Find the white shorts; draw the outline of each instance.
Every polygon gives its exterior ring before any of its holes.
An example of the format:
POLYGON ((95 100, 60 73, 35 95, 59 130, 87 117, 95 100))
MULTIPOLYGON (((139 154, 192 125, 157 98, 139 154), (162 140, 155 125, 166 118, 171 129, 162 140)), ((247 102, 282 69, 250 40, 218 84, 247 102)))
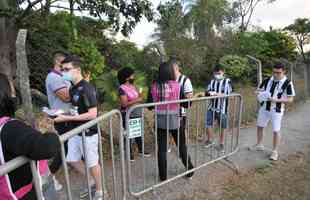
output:
POLYGON ((69 139, 68 144, 68 153, 66 159, 67 162, 74 162, 81 161, 83 155, 86 165, 89 168, 93 167, 97 165, 99 160, 98 145, 98 134, 96 134, 92 136, 86 136, 85 138, 86 150, 86 154, 87 160, 84 155, 83 148, 82 137, 80 136, 75 136, 69 139))
POLYGON ((283 115, 283 113, 278 113, 274 111, 268 111, 263 108, 262 108, 259 110, 257 122, 257 126, 259 127, 266 128, 270 120, 272 124, 272 128, 273 132, 280 132, 281 128, 281 124, 283 115))

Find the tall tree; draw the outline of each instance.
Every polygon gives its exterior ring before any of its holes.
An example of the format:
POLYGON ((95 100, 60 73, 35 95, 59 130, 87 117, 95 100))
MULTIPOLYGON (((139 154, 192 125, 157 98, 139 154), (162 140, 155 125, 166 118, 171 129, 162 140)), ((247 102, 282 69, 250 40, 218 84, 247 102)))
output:
POLYGON ((157 40, 162 42, 165 48, 170 47, 176 46, 176 44, 177 40, 183 37, 185 33, 186 28, 184 24, 184 14, 182 10, 182 6, 180 2, 177 0, 172 0, 158 6, 157 10, 158 10, 160 17, 156 20, 157 26, 155 30, 155 34, 153 35, 157 40))
POLYGON ((42 12, 46 13, 46 9, 69 10, 73 14, 82 11, 105 22, 107 22, 117 31, 121 31, 124 35, 128 35, 133 29, 143 16, 148 20, 152 20, 153 15, 152 4, 147 0, 134 0, 129 2, 125 0, 64 0, 51 0, 47 1, 43 0, 19 0, 15 1, 11 0, 0 0, 0 73, 4 73, 12 77, 15 73, 15 49, 14 49, 16 37, 16 31, 19 25, 25 21, 30 20, 33 13, 38 12, 42 12))
POLYGON ((297 18, 294 23, 284 29, 289 31, 294 35, 296 39, 298 44, 298 48, 302 56, 303 61, 307 64, 304 67, 305 90, 305 93, 307 97, 309 96, 310 92, 310 62, 307 58, 304 47, 305 45, 310 43, 310 19, 304 18, 297 18))
POLYGON ((233 9, 235 13, 235 17, 240 18, 240 24, 239 28, 240 32, 244 32, 247 31, 249 25, 253 15, 254 11, 260 2, 266 1, 269 3, 271 3, 275 1, 276 0, 234 0, 233 3, 233 9))
POLYGON ((286 27, 285 30, 287 30, 292 33, 295 37, 297 41, 298 45, 298 48, 301 54, 304 61, 306 61, 306 58, 304 46, 307 44, 310 44, 310 19, 304 18, 297 18, 294 23, 286 27))
POLYGON ((198 0, 191 3, 188 7, 190 8, 186 15, 186 19, 190 22, 188 22, 189 28, 193 27, 193 30, 195 38, 202 41, 212 40, 217 32, 225 23, 229 23, 231 20, 231 11, 228 0, 198 0))

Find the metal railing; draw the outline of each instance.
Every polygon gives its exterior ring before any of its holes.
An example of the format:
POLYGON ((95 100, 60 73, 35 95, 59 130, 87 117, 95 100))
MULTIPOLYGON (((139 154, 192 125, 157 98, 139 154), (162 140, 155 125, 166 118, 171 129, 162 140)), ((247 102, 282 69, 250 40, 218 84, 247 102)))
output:
POLYGON ((3 176, 9 173, 26 164, 29 163, 30 165, 33 178, 33 182, 35 189, 36 195, 38 199, 43 199, 43 194, 39 176, 36 162, 25 157, 20 156, 12 160, 11 160, 3 165, 0 166, 0 176, 3 176))
MULTIPOLYGON (((97 126, 98 131, 99 147, 99 157, 101 173, 102 190, 104 193, 105 198, 107 198, 107 195, 111 195, 113 200, 120 199, 126 199, 126 180, 124 164, 124 147, 122 124, 122 118, 121 114, 119 110, 113 110, 91 121, 60 136, 62 160, 66 160, 65 155, 65 150, 64 143, 71 138, 82 133, 83 152, 87 152, 85 150, 87 147, 85 143, 86 136, 85 134, 86 130, 93 126, 97 126), (102 126, 104 122, 106 122, 109 139, 110 149, 110 153, 112 161, 112 180, 113 184, 110 192, 108 192, 107 185, 107 181, 104 179, 107 175, 104 169, 103 157, 102 130, 102 126), (116 170, 116 163, 114 138, 116 136, 118 137, 119 151, 121 164, 121 188, 116 179, 117 175, 116 170), (114 133, 112 128, 113 120, 117 120, 118 127, 119 129, 118 133, 114 133), (118 188, 122 189, 120 193, 118 188)), ((66 183, 67 197, 70 200, 74 199, 72 195, 71 188, 71 184, 69 176, 68 165, 66 162, 63 162, 64 166, 64 170, 66 183)), ((92 198, 91 193, 92 193, 91 189, 89 169, 85 166, 86 175, 87 179, 88 194, 88 199, 91 200, 92 198)), ((84 154, 84 159, 87 160, 87 154, 84 154)))
MULTIPOLYGON (((125 200, 131 197, 140 197, 144 194, 150 191, 156 193, 156 189, 173 181, 179 178, 187 175, 215 162, 219 161, 238 170, 238 166, 228 159, 229 157, 237 152, 239 147, 239 135, 241 119, 242 101, 242 97, 238 94, 231 94, 231 95, 219 97, 206 97, 166 102, 151 103, 136 105, 132 107, 127 111, 126 120, 126 132, 122 127, 122 116, 119 110, 113 110, 91 121, 60 136, 62 160, 66 161, 64 143, 73 137, 80 134, 82 138, 84 152, 87 147, 85 143, 85 131, 91 127, 97 126, 98 130, 99 148, 99 157, 101 173, 102 190, 104 191, 105 199, 110 199, 114 200, 119 199, 125 200), (169 139, 169 117, 166 117, 167 130, 158 134, 158 107, 162 105, 168 105, 164 116, 170 116, 169 106, 173 104, 187 104, 187 108, 186 116, 179 125, 184 127, 184 132, 178 127, 175 132, 176 136, 175 142, 177 147, 174 153, 168 153, 169 144, 164 150, 158 144, 159 137, 166 137, 167 144, 169 139), (205 146, 203 139, 205 137, 207 129, 205 125, 208 110, 213 113, 212 118, 214 123, 217 114, 217 110, 211 109, 210 105, 215 101, 222 102, 227 100, 227 118, 218 117, 218 127, 212 123, 212 128, 215 132, 214 140, 218 141, 220 133, 224 133, 224 150, 222 153, 216 144, 205 146), (142 156, 132 162, 130 156, 130 148, 130 139, 141 135, 142 143, 142 156), (103 153, 102 134, 101 130, 105 131, 109 137, 109 147, 106 154, 109 154, 112 162, 112 170, 105 170, 103 153), (159 159, 158 150, 164 151, 167 157, 167 180, 159 180, 158 163, 159 159), (184 133, 186 152, 186 162, 183 162, 185 167, 181 168, 176 159, 182 155, 180 132, 184 133), (132 114, 138 109, 140 109, 140 113, 139 117, 131 118, 132 114), (147 150, 155 156, 149 157, 144 156, 147 150), (190 156, 192 157, 193 168, 189 168, 190 156), (227 120, 228 126, 222 126, 223 120, 227 120), (150 112, 148 108, 154 108, 150 112), (126 149, 124 143, 124 138, 126 143, 126 149)), ((40 186, 40 180, 35 162, 23 157, 18 157, 0 166, 0 176, 5 175, 30 161, 34 185, 38 199, 43 199, 42 189, 40 186)), ((66 199, 77 199, 72 193, 72 186, 67 162, 63 162, 66 190, 66 199)), ((90 176, 89 169, 85 168, 87 179, 88 199, 92 199, 91 193, 90 176)), ((87 160, 87 154, 84 154, 84 159, 87 160)))
MULTIPOLYGON (((68 169, 68 164, 65 162, 66 160, 64 143, 71 138, 78 135, 82 133, 81 137, 82 137, 83 148, 84 152, 87 147, 85 143, 86 136, 85 135, 86 130, 93 126, 97 126, 98 130, 99 153, 99 157, 101 173, 102 191, 104 191, 105 199, 107 199, 109 195, 113 200, 120 199, 126 200, 126 180, 124 164, 124 146, 122 124, 122 117, 120 111, 116 110, 113 110, 91 121, 60 136, 59 137, 61 145, 61 154, 63 163, 65 179, 67 197, 65 198, 70 200, 79 198, 72 195, 70 177, 68 169), (105 131, 108 132, 110 149, 109 148, 109 152, 111 156, 112 162, 112 181, 113 183, 112 188, 107 188, 107 183, 105 179, 108 175, 105 173, 103 159, 103 155, 102 134, 101 129, 104 124, 106 128, 107 127, 105 131), (116 148, 114 142, 114 137, 118 137, 119 153, 120 157, 119 161, 122 162, 119 164, 121 173, 119 176, 120 182, 116 180, 117 175, 116 168, 116 157, 114 149, 116 148), (118 130, 114 131, 113 126, 112 128, 113 121, 117 121, 117 126, 118 130), (120 187, 119 185, 123 185, 120 187)), ((0 176, 5 175, 18 168, 28 163, 30 163, 34 186, 35 187, 37 199, 40 200, 45 199, 43 198, 42 187, 40 181, 40 179, 36 165, 36 162, 27 158, 23 157, 18 157, 0 166, 0 176)), ((89 169, 85 166, 85 170, 87 178, 88 195, 88 199, 92 199, 91 193, 90 176, 89 169)), ((84 154, 84 160, 87 160, 87 154, 84 154)))
POLYGON ((231 95, 219 97, 206 97, 183 100, 164 102, 142 104, 131 107, 128 111, 126 117, 126 146, 128 189, 131 196, 140 197, 144 194, 150 191, 156 192, 156 188, 167 184, 179 178, 187 175, 215 162, 220 161, 233 167, 238 171, 238 166, 227 158, 236 153, 239 147, 239 135, 241 119, 242 103, 242 97, 238 94, 231 94, 231 95), (180 132, 183 131, 179 128, 174 132, 177 132, 177 138, 175 142, 177 144, 176 156, 172 153, 168 153, 169 144, 164 150, 158 143, 158 137, 166 137, 166 142, 168 143, 171 131, 169 127, 169 122, 171 115, 169 110, 169 106, 174 104, 187 104, 186 120, 182 122, 181 126, 185 126, 185 135, 186 163, 184 163, 185 169, 177 165, 176 157, 182 157, 182 153, 184 146, 180 141, 180 132), (218 118, 216 109, 212 109, 211 103, 215 101, 222 102, 227 101, 227 111, 226 115, 229 122, 227 128, 222 125, 224 119, 219 117, 217 129, 212 122, 212 128, 218 133, 215 140, 219 140, 219 136, 223 131, 224 137, 224 151, 220 152, 219 147, 215 144, 210 145, 205 147, 203 139, 207 129, 205 125, 207 111, 212 112, 213 122, 218 118), (142 156, 134 162, 130 162, 130 157, 133 152, 130 152, 130 139, 141 136, 142 142, 142 156), (165 131, 166 134, 158 133, 158 106, 167 105, 166 112, 167 128, 165 131), (156 152, 165 151, 167 162, 167 179, 160 181, 159 177, 158 167, 159 157, 163 155, 156 152), (156 154, 151 158, 144 157, 145 149, 156 154), (194 168, 189 169, 190 155, 193 159, 194 168), (140 117, 136 116, 136 112, 140 112, 140 117), (226 128, 225 134, 223 128, 226 128), (136 133, 140 131, 140 135, 136 133))

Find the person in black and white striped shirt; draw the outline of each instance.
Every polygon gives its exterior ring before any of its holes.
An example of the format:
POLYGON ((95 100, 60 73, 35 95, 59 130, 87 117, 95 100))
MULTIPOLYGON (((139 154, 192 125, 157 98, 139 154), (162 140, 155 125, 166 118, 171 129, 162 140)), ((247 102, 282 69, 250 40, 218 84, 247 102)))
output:
MULTIPOLYGON (((179 60, 174 56, 171 56, 169 60, 169 62, 171 62, 173 66, 174 72, 176 77, 176 81, 179 83, 180 87, 180 99, 189 99, 193 97, 193 87, 190 78, 181 73, 180 64, 179 60)), ((185 143, 185 138, 186 120, 186 115, 187 107, 190 105, 187 103, 183 103, 180 107, 180 133, 180 139, 184 140, 185 143)), ((171 148, 173 143, 173 141, 171 137, 170 140, 168 152, 171 152, 171 148)))
MULTIPOLYGON (((214 119, 217 121, 221 128, 220 134, 220 138, 219 151, 224 153, 224 131, 228 126, 228 98, 219 98, 211 100, 206 116, 207 139, 205 142, 206 147, 211 146, 209 145, 214 145, 213 130, 214 119)), ((224 95, 228 95, 232 92, 232 88, 231 79, 224 77, 225 70, 223 65, 217 64, 214 69, 213 73, 214 77, 208 85, 205 95, 208 96, 216 96, 220 97, 224 95)))
POLYGON ((257 91, 258 95, 258 100, 261 106, 259 110, 257 122, 257 144, 250 148, 250 150, 264 151, 264 147, 262 143, 263 137, 263 130, 268 124, 270 120, 272 124, 273 136, 273 149, 272 153, 270 157, 271 160, 278 160, 278 147, 280 143, 280 136, 281 123, 285 108, 285 104, 288 103, 293 102, 293 98, 295 94, 293 83, 286 77, 285 73, 286 73, 284 65, 278 62, 273 68, 273 76, 268 78, 264 80, 257 91))

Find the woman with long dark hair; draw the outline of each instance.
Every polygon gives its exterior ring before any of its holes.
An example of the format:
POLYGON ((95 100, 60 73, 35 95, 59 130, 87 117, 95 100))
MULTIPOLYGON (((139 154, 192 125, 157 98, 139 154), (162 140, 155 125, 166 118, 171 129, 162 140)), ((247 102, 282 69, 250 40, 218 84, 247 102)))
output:
MULTIPOLYGON (((5 75, 0 74, 0 154, 0 166, 13 159, 19 156, 25 156, 33 160, 45 160, 53 157, 60 150, 60 143, 57 135, 52 133, 43 134, 20 121, 13 119, 16 109, 16 98, 13 83, 9 81, 5 75)), ((33 177, 31 171, 30 164, 28 163, 5 175, 0 177, 0 199, 6 199, 11 200, 15 199, 30 200, 36 200, 35 190, 32 184, 33 177)), ((48 176, 47 165, 46 161, 40 161, 38 165, 39 165, 42 182, 48 183, 47 181, 52 179, 48 176)), ((58 198, 55 196, 44 197, 48 200, 58 198)), ((47 192, 51 195, 50 191, 47 192)))
MULTIPOLYGON (((173 137, 175 142, 179 149, 179 155, 183 163, 187 170, 193 169, 193 166, 189 155, 188 157, 186 142, 185 134, 180 134, 179 127, 180 129, 180 116, 179 118, 180 105, 176 103, 167 104, 156 106, 155 111, 156 116, 157 120, 157 131, 158 153, 158 160, 159 176, 162 181, 167 180, 167 133, 170 133, 173 137)), ((165 62, 160 65, 159 70, 158 78, 153 83, 150 90, 149 102, 157 102, 178 100, 180 97, 180 86, 175 77, 173 66, 173 62, 165 62)), ((188 177, 192 177, 194 173, 192 172, 185 175, 188 177)))

